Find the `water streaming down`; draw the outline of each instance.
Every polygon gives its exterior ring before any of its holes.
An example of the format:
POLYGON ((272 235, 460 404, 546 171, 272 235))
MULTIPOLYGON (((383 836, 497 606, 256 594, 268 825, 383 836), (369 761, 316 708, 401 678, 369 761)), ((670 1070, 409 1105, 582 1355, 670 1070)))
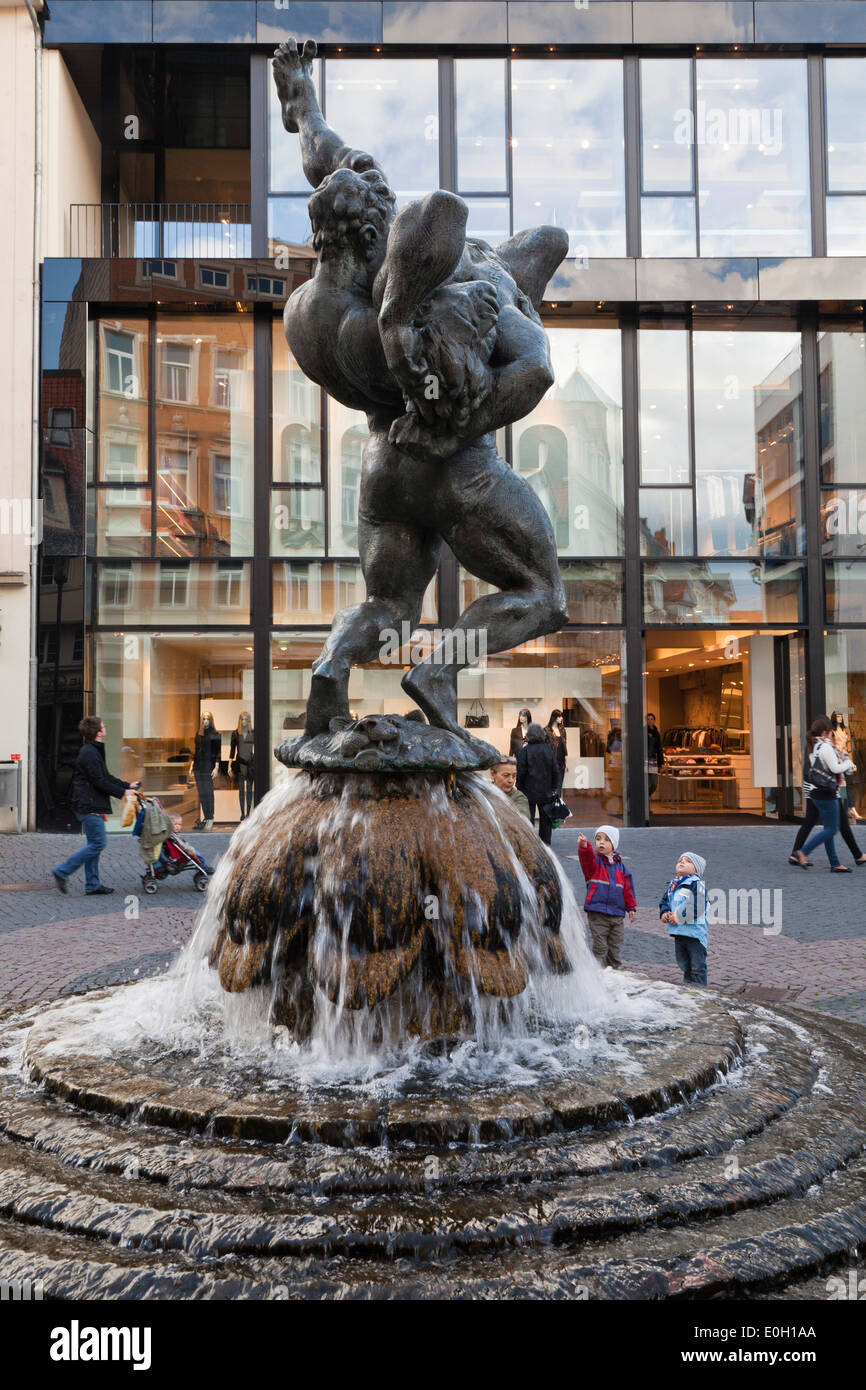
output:
MULTIPOLYGON (((307 855, 304 870, 312 924, 305 958, 313 972, 336 953, 339 969, 333 994, 301 970, 298 977, 309 998, 309 1026, 300 1037, 274 1017, 274 1004, 286 982, 272 978, 238 991, 223 990, 212 963, 218 943, 225 939, 227 899, 250 858, 267 850, 269 888, 281 895, 286 847, 273 844, 287 818, 304 809, 311 779, 301 773, 271 791, 235 833, 216 871, 191 941, 165 975, 79 1003, 64 1002, 63 1051, 102 1056, 172 1077, 180 1066, 195 1084, 252 1084, 268 1089, 288 1084, 334 1094, 347 1085, 377 1094, 466 1096, 480 1088, 524 1087, 572 1075, 586 1079, 595 1068, 616 1064, 626 1075, 640 1071, 653 1038, 670 1026, 684 1026, 692 1008, 687 998, 665 987, 600 969, 588 947, 583 917, 560 865, 524 820, 530 853, 539 855, 559 898, 556 949, 551 957, 549 912, 507 828, 514 808, 488 780, 470 773, 462 777, 454 799, 444 779, 401 778, 402 791, 423 799, 418 816, 436 827, 436 839, 424 852, 438 854, 445 868, 437 880, 394 847, 394 873, 412 873, 410 898, 428 940, 415 965, 392 993, 372 1006, 348 1007, 346 981, 359 959, 352 917, 358 899, 344 851, 348 842, 363 848, 359 859, 353 849, 352 870, 366 867, 366 851, 381 834, 380 819, 388 785, 353 773, 331 797, 315 855, 307 855), (511 995, 490 994, 455 967, 453 932, 456 905, 448 896, 457 892, 473 907, 475 937, 489 929, 490 904, 466 870, 472 847, 459 839, 468 817, 495 848, 517 894, 519 921, 507 943, 509 962, 526 986, 511 995), (444 1011, 431 983, 436 973, 467 1009, 451 1013, 461 1025, 450 1033, 436 1027, 444 1011), (431 882, 438 890, 435 916, 428 913, 431 882), (433 1011, 429 1032, 417 1026, 433 1011)), ((280 952, 278 933, 267 943, 272 959, 280 952)))

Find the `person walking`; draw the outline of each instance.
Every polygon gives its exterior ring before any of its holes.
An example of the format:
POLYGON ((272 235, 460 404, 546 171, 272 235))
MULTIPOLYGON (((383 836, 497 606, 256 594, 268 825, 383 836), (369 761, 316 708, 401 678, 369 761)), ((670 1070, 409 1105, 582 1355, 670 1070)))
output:
POLYGON ((88 715, 79 722, 78 729, 84 741, 75 761, 72 786, 72 807, 77 820, 81 823, 87 842, 86 846, 52 869, 55 885, 60 893, 67 894, 67 879, 83 865, 85 872, 85 891, 87 895, 111 894, 115 890, 100 883, 98 867, 100 854, 108 841, 104 822, 111 811, 111 797, 120 798, 129 790, 138 789, 142 783, 121 781, 108 772, 104 746, 105 726, 100 716, 88 715))
POLYGON ((230 753, 231 766, 237 779, 241 822, 248 816, 252 808, 254 785, 254 732, 249 712, 242 712, 239 718, 237 728, 232 731, 230 753))
POLYGON ((852 872, 839 862, 834 841, 840 829, 840 786, 845 773, 857 770, 850 758, 840 756, 829 737, 832 721, 824 714, 815 720, 808 731, 803 769, 803 790, 807 797, 807 812, 811 825, 821 821, 821 829, 807 839, 799 833, 788 862, 804 868, 809 868, 808 854, 823 842, 832 872, 852 872))
POLYGON ((554 752, 556 757, 559 770, 559 780, 557 792, 561 791, 567 766, 567 742, 564 727, 563 711, 555 708, 551 713, 548 723, 544 730, 544 735, 554 752))
POLYGON ((658 729, 654 712, 646 715, 646 740, 647 744, 646 761, 646 766, 648 790, 648 797, 651 798, 657 790, 660 771, 663 765, 664 759, 661 735, 658 729))
POLYGON ((509 752, 511 757, 516 758, 526 743, 526 736, 531 720, 531 713, 528 707, 520 710, 517 723, 511 731, 509 752))
POLYGON ((213 778, 220 759, 221 747, 221 735, 216 731, 212 714, 206 711, 202 716, 200 728, 195 737, 195 748, 192 765, 192 769, 197 789, 201 815, 198 824, 206 830, 212 829, 214 816, 214 797, 213 778))
POLYGON ((527 743, 519 753, 517 760, 517 788, 527 797, 530 821, 534 824, 536 807, 538 808, 538 833, 543 843, 551 845, 552 823, 542 809, 558 795, 560 786, 559 767, 554 751, 545 738, 545 732, 538 723, 530 723, 527 732, 527 743))

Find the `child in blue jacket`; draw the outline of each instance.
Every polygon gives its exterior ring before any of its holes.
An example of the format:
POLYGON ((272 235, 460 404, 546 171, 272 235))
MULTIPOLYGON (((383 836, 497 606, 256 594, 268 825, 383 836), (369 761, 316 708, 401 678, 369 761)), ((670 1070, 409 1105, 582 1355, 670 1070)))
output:
POLYGON ((675 867, 675 876, 669 884, 660 902, 660 919, 668 925, 668 934, 674 937, 677 964, 682 968, 684 983, 707 986, 707 959, 708 931, 706 887, 703 878, 706 867, 706 859, 692 850, 680 855, 675 867))
POLYGON ((593 953, 601 965, 614 969, 622 969, 621 952, 623 942, 625 913, 633 922, 637 905, 631 875, 618 854, 619 832, 615 826, 603 825, 596 832, 594 848, 582 833, 578 838, 578 857, 587 885, 584 907, 591 933, 593 953))

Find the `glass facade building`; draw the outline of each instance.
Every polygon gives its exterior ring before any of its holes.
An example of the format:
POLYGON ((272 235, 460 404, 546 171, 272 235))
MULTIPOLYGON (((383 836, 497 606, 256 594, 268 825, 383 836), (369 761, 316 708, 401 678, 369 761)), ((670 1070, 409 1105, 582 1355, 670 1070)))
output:
MULTIPOLYGON (((866 3, 631 3, 315 3, 52 0, 44 43, 61 51, 100 140, 102 203, 69 205, 64 253, 43 263, 42 480, 44 536, 40 574, 38 748, 39 825, 64 828, 77 720, 88 711, 106 719, 108 764, 155 793, 190 827, 203 817, 190 764, 200 720, 209 711, 222 740, 215 784, 215 825, 235 824, 240 802, 229 772, 232 732, 245 712, 256 728, 256 796, 288 774, 272 755, 284 732, 301 726, 311 667, 335 612, 363 595, 356 521, 366 422, 304 377, 284 341, 281 309, 315 265, 298 139, 283 130, 269 66, 274 44, 293 33, 320 42, 314 76, 327 121, 353 146, 376 154, 402 204, 442 186, 469 205, 469 233, 493 244, 544 221, 567 229, 570 254, 548 285, 543 310, 556 380, 535 411, 499 434, 500 453, 538 495, 551 520, 568 599, 569 623, 560 633, 484 659, 460 675, 460 720, 484 707, 488 739, 507 753, 521 708, 543 724, 563 710, 569 754, 564 790, 581 824, 796 815, 800 808, 800 750, 806 722, 826 708, 866 768, 866 191, 866 3), (666 749, 661 770, 647 753, 646 714, 654 713, 666 749)), ((485 587, 447 553, 426 595, 416 644, 431 643, 485 587)), ((352 673, 350 697, 354 712, 404 712, 404 650, 352 673)), ((866 816, 866 783, 853 781, 848 794, 866 816)))

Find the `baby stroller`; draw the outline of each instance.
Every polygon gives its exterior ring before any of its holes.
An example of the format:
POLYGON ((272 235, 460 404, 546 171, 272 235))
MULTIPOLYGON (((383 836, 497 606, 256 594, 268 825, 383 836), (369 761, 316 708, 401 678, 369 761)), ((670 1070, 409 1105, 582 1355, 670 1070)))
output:
POLYGON ((176 833, 174 819, 165 811, 157 797, 147 798, 136 792, 138 808, 132 832, 140 840, 140 853, 146 867, 141 879, 144 891, 149 894, 157 893, 159 881, 187 871, 193 871, 193 887, 200 892, 206 891, 208 881, 214 870, 193 847, 176 833))

